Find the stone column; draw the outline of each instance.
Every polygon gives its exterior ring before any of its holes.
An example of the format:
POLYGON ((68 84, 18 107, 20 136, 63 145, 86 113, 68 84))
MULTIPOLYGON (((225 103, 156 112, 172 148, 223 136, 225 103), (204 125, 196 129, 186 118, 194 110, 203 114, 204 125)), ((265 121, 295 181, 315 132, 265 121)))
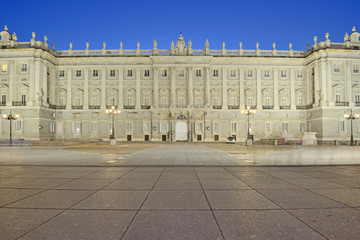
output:
POLYGON ((351 64, 348 62, 347 61, 344 65, 345 79, 345 88, 346 86, 345 93, 345 98, 344 96, 345 101, 349 102, 349 106, 352 107, 354 106, 353 96, 352 87, 352 76, 351 71, 352 73, 351 64))
POLYGON ((279 110, 279 97, 278 80, 278 69, 274 68, 273 71, 273 75, 274 87, 273 91, 275 92, 273 92, 274 98, 274 110, 279 110))
POLYGON ((206 71, 205 86, 205 104, 206 106, 210 106, 211 105, 210 98, 210 74, 211 70, 210 72, 210 67, 206 67, 206 71))
POLYGON ((136 88, 136 96, 135 109, 141 109, 141 91, 140 72, 141 71, 140 68, 136 68, 135 72, 136 88))
POLYGON ((329 61, 327 61, 326 67, 327 75, 326 79, 327 79, 326 83, 327 83, 328 102, 329 107, 330 106, 334 106, 335 105, 333 100, 332 85, 331 68, 331 62, 329 61))
POLYGON ((256 96, 257 94, 256 99, 256 105, 258 110, 262 109, 262 100, 261 93, 262 95, 261 90, 261 72, 259 68, 257 68, 256 71, 256 96))
POLYGON ((175 76, 175 72, 174 68, 170 68, 171 85, 171 91, 170 95, 171 101, 170 105, 173 106, 177 105, 176 104, 176 93, 175 76))
POLYGON ((30 62, 30 75, 29 84, 30 82, 29 91, 29 97, 28 106, 34 106, 35 104, 35 61, 33 58, 30 62))
POLYGON ((89 71, 88 69, 84 69, 84 97, 83 108, 84 110, 88 110, 89 104, 89 71))
POLYGON ((71 110, 72 106, 72 69, 70 68, 68 69, 67 70, 67 97, 66 106, 66 110, 71 110))
POLYGON ((156 107, 158 107, 159 103, 159 89, 158 76, 159 78, 158 73, 158 68, 154 67, 156 68, 153 68, 153 80, 154 78, 153 85, 153 98, 154 100, 153 105, 156 107))
POLYGON ((124 105, 123 107, 124 103, 123 105, 124 99, 124 88, 123 73, 124 75, 123 71, 123 67, 120 67, 119 70, 119 81, 118 98, 119 98, 118 101, 118 109, 123 109, 124 105))
POLYGON ((100 69, 98 69, 102 72, 100 73, 101 75, 101 104, 100 108, 101 110, 105 110, 106 108, 106 103, 107 105, 106 100, 106 69, 104 68, 100 69))
POLYGON ((55 83, 57 78, 56 73, 56 69, 54 67, 51 69, 50 88, 50 104, 55 105, 56 105, 56 100, 55 83))
POLYGON ((194 105, 193 98, 194 97, 193 86, 192 70, 193 69, 189 67, 188 70, 188 106, 192 107, 194 105))
POLYGON ((18 101, 16 98, 16 69, 15 64, 13 60, 9 61, 8 62, 8 71, 10 72, 9 81, 9 99, 7 103, 8 106, 12 106, 12 102, 14 101, 18 101))
POLYGON ((244 94, 245 96, 244 85, 244 71, 241 67, 239 70, 239 80, 240 78, 239 83, 239 88, 240 104, 239 102, 240 106, 240 109, 244 109, 245 107, 245 98, 244 94))
POLYGON ((228 70, 223 68, 221 69, 222 71, 222 86, 223 84, 222 89, 222 109, 228 109, 228 102, 227 89, 226 74, 226 70, 228 70))
POLYGON ((296 101, 295 97, 296 99, 295 88, 295 72, 293 68, 290 68, 290 74, 289 72, 290 76, 290 109, 292 110, 296 110, 296 101))

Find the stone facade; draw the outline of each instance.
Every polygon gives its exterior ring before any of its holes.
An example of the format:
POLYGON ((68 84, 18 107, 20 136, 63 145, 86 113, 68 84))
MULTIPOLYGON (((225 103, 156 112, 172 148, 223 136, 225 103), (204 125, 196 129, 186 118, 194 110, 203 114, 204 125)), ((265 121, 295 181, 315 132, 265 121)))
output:
MULTIPOLYGON (((239 111, 247 106, 257 110, 256 114, 249 117, 250 132, 256 142, 268 142, 285 136, 294 138, 302 136, 304 132, 315 132, 319 143, 332 143, 336 141, 348 141, 350 134, 350 123, 342 115, 351 109, 355 112, 360 112, 360 48, 359 35, 354 27, 350 35, 346 34, 343 43, 334 43, 329 40, 329 34, 325 34, 325 40, 319 43, 314 36, 314 44, 305 51, 294 51, 291 43, 288 50, 277 50, 274 42, 272 50, 260 50, 258 42, 255 50, 244 50, 239 43, 239 49, 229 50, 222 43, 222 49, 210 50, 208 40, 202 50, 192 49, 190 40, 186 43, 181 35, 176 43, 172 42, 170 49, 158 49, 156 40, 153 49, 141 50, 139 42, 136 49, 124 49, 122 42, 119 49, 109 50, 104 42, 102 50, 91 50, 88 42, 85 50, 74 50, 71 42, 69 50, 59 51, 48 45, 46 35, 43 41, 38 41, 34 32, 30 42, 18 42, 16 33, 9 34, 7 26, 0 34, 0 113, 18 112, 21 116, 13 125, 14 139, 39 140, 55 140, 108 141, 112 131, 112 118, 104 111, 114 105, 123 112, 115 118, 115 138, 120 141, 224 141, 230 136, 235 136, 236 141, 246 141, 248 118, 239 111)), ((0 123, 0 139, 7 140, 9 133, 9 122, 3 119, 0 123)), ((359 120, 354 120, 354 139, 360 139, 359 120)))

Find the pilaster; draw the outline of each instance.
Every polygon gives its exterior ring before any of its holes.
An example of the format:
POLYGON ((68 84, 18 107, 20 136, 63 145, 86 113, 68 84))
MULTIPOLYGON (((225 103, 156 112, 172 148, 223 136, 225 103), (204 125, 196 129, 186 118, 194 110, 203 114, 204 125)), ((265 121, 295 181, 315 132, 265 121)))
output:
POLYGON ((141 77, 140 72, 140 68, 136 68, 135 76, 136 80, 136 96, 135 109, 136 109, 140 110, 141 108, 141 88, 140 75, 141 77))
POLYGON ((290 106, 291 110, 296 110, 296 106, 295 91, 295 72, 293 68, 291 68, 289 74, 290 72, 290 106))
POLYGON ((226 69, 222 68, 222 109, 227 110, 228 108, 228 103, 227 90, 226 73, 226 69))
POLYGON ((206 68, 205 89, 205 104, 206 106, 210 106, 211 105, 210 102, 210 67, 206 67, 205 70, 206 68))
POLYGON ((154 100, 153 105, 156 107, 158 107, 159 103, 159 89, 158 76, 159 78, 158 73, 158 68, 154 67, 156 68, 153 68, 153 80, 154 78, 153 85, 153 98, 154 100))
POLYGON ((354 105, 353 97, 352 86, 351 72, 352 72, 351 68, 351 64, 349 62, 345 62, 347 63, 344 63, 345 81, 345 88, 346 86, 345 95, 345 101, 349 102, 349 106, 353 107, 354 105))
POLYGON ((123 79, 124 77, 123 73, 124 74, 123 70, 124 71, 123 67, 120 67, 119 70, 119 84, 118 95, 119 93, 118 99, 119 97, 118 102, 118 109, 123 109, 124 95, 124 81, 123 79))
POLYGON ((30 62, 30 71, 29 88, 29 99, 27 105, 30 106, 34 106, 35 104, 35 71, 35 61, 33 58, 30 62))
POLYGON ((8 61, 8 68, 10 72, 9 81, 9 99, 7 103, 8 106, 12 106, 12 102, 15 101, 16 101, 16 71, 15 64, 13 60, 9 60, 11 61, 8 61))
POLYGON ((256 96, 257 94, 256 99, 256 103, 257 109, 261 109, 262 108, 262 104, 261 89, 261 81, 260 77, 261 77, 260 69, 258 67, 256 70, 256 96))
POLYGON ((42 61, 42 79, 41 88, 39 94, 40 101, 43 105, 48 107, 47 99, 48 93, 47 94, 48 88, 47 86, 48 82, 48 68, 46 62, 47 61, 42 61))
POLYGON ((278 69, 274 68, 273 71, 273 76, 274 86, 273 90, 274 88, 274 94, 273 92, 274 98, 274 110, 279 110, 279 95, 278 78, 278 69))
POLYGON ((173 106, 177 105, 176 104, 176 93, 175 76, 175 70, 172 66, 172 68, 170 68, 171 85, 171 94, 170 92, 171 101, 170 105, 173 106))
POLYGON ((327 70, 325 60, 322 60, 320 64, 321 72, 320 70, 321 76, 321 82, 322 100, 321 104, 322 106, 327 105, 327 99, 328 101, 327 92, 327 70))
POLYGON ((328 100, 328 104, 329 106, 333 106, 335 105, 333 100, 332 85, 331 67, 331 62, 329 61, 328 60, 326 64, 327 78, 327 86, 328 100))
POLYGON ((73 69, 69 68, 67 70, 67 97, 66 106, 66 110, 71 110, 72 106, 71 107, 72 103, 72 70, 73 69))
POLYGON ((84 71, 84 100, 83 109, 86 110, 88 109, 89 105, 89 70, 87 69, 82 70, 84 71))
POLYGON ((101 68, 100 71, 101 71, 100 75, 101 73, 101 104, 100 108, 101 110, 105 110, 106 108, 106 70, 105 68, 101 68))
POLYGON ((240 105, 240 109, 244 109, 245 107, 245 101, 244 94, 245 96, 244 85, 244 71, 241 67, 239 70, 239 89, 240 103, 239 103, 240 105))
POLYGON ((194 95, 193 86, 192 69, 192 68, 189 67, 188 70, 188 105, 192 107, 194 104, 193 99, 194 95))

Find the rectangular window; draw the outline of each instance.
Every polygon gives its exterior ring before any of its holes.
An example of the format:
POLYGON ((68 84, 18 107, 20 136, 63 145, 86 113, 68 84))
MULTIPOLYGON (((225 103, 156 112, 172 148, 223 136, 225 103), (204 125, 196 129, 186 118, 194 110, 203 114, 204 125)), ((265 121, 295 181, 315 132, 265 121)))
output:
POLYGON ((59 77, 64 77, 65 73, 65 71, 64 70, 60 70, 59 73, 59 77))
POLYGON ((253 77, 253 71, 251 70, 247 70, 247 77, 253 77))
POLYGON ((339 90, 338 89, 335 93, 335 102, 339 103, 340 101, 341 103, 341 95, 339 90))
POLYGON ((25 78, 21 78, 21 81, 27 81, 27 79, 25 78))
POLYGON ((300 132, 302 133, 306 131, 305 127, 306 127, 305 123, 301 122, 303 123, 300 123, 300 132))
POLYGON ((179 77, 184 77, 184 71, 185 70, 181 69, 179 71, 179 75, 178 73, 179 77))
POLYGON ((15 122, 14 120, 15 126, 14 125, 15 128, 15 132, 22 132, 23 130, 23 121, 21 120, 16 120, 15 122))
POLYGON ((199 70, 196 70, 196 75, 197 77, 201 77, 201 70, 197 69, 199 70))
POLYGON ((231 132, 233 133, 237 133, 237 122, 232 122, 231 125, 231 132))
POLYGON ((264 77, 266 78, 270 77, 270 71, 268 70, 264 70, 264 77))
POLYGON ((161 122, 160 125, 160 132, 163 133, 167 133, 168 131, 168 123, 166 122, 161 122))
POLYGON ((201 133, 202 131, 203 133, 203 122, 197 122, 195 125, 195 132, 201 133))
POLYGON ((147 77, 151 76, 150 75, 150 70, 145 70, 144 72, 144 76, 147 77))
POLYGON ((8 65, 7 64, 3 64, 2 67, 2 72, 7 72, 8 70, 8 65))
POLYGON ((310 132, 311 132, 312 126, 311 122, 307 122, 307 131, 310 132))
POLYGON ((214 122, 213 125, 213 133, 219 133, 219 122, 214 122))
POLYGON ((334 72, 340 72, 340 70, 339 65, 334 65, 334 72))
POLYGON ((235 77, 236 75, 236 71, 234 70, 230 70, 230 77, 235 77))
POLYGON ((127 77, 132 77, 133 73, 132 74, 132 70, 127 70, 127 77))
POLYGON ((281 70, 280 73, 281 77, 283 78, 287 77, 285 76, 287 75, 285 70, 281 70))
POLYGON ((2 105, 6 104, 7 95, 6 97, 6 95, 2 95, 1 99, 2 105))
POLYGON ((60 122, 60 123, 55 124, 57 125, 56 129, 58 134, 63 134, 63 123, 60 122))
POLYGON ((94 134, 97 133, 98 133, 98 123, 96 122, 91 122, 90 125, 90 132, 94 134))
POLYGON ((110 70, 110 77, 115 77, 115 70, 110 70))
POLYGON ((49 124, 49 128, 51 133, 55 133, 56 131, 56 123, 54 122, 50 122, 49 124))
POLYGON ((288 123, 283 123, 282 126, 282 131, 283 133, 287 133, 288 131, 288 123))
POLYGON ((161 75, 162 77, 166 77, 167 75, 167 70, 162 70, 162 74, 161 75))
POLYGON ((26 72, 27 70, 27 64, 22 64, 21 72, 26 72))
POLYGON ((271 131, 271 122, 266 122, 265 125, 265 131, 266 133, 270 133, 271 131))
POLYGON ((219 75, 218 74, 218 70, 213 70, 213 75, 214 77, 218 77, 219 75))
POLYGON ((81 77, 81 70, 76 70, 76 77, 81 77))
POLYGON ((353 68, 353 72, 355 73, 359 73, 359 70, 357 65, 354 65, 353 68))
POLYGON ((355 100, 354 98, 355 102, 356 103, 360 103, 360 92, 355 92, 355 100))
POLYGON ((73 133, 81 133, 81 122, 74 122, 73 125, 73 133))
POLYGON ((345 132, 345 122, 346 121, 343 120, 339 121, 339 132, 345 132))
POLYGON ((143 127, 143 132, 146 133, 150 133, 150 122, 144 122, 143 127))
POLYGON ((22 95, 21 102, 24 104, 26 104, 26 95, 22 95))
POLYGON ((127 122, 126 125, 126 131, 129 133, 133 132, 133 123, 131 122, 127 122))
POLYGON ((297 78, 302 78, 303 77, 302 72, 303 71, 297 71, 297 78))
POLYGON ((93 77, 98 77, 98 70, 93 70, 93 77))

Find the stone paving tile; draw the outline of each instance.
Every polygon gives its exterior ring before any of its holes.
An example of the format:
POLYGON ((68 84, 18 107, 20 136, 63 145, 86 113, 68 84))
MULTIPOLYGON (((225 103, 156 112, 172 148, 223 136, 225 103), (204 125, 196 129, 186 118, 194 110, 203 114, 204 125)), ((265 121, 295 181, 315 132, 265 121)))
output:
POLYGON ((272 177, 268 177, 264 176, 266 177, 252 177, 242 178, 241 180, 245 183, 249 185, 251 187, 255 189, 299 189, 299 187, 293 184, 287 182, 281 179, 276 178, 272 177))
POLYGON ((19 188, 38 189, 49 189, 51 188, 65 183, 71 181, 71 179, 32 179, 34 180, 24 181, 20 181, 17 183, 12 183, 10 187, 13 188, 19 188))
POLYGON ((231 179, 223 178, 217 179, 219 178, 204 178, 200 180, 200 181, 204 189, 212 189, 216 190, 225 189, 231 189, 235 190, 240 189, 251 189, 249 186, 240 180, 236 179, 231 179))
POLYGON ((262 172, 255 171, 253 172, 248 171, 244 172, 231 172, 231 174, 232 174, 236 177, 240 179, 243 179, 251 177, 262 177, 260 178, 270 177, 268 178, 272 177, 272 176, 266 173, 262 172))
POLYGON ((339 202, 340 202, 349 206, 356 207, 360 207, 360 191, 359 189, 349 188, 344 188, 340 189, 315 189, 311 191, 313 191, 339 202))
POLYGON ((189 179, 189 178, 193 179, 197 179, 197 176, 195 172, 194 171, 190 171, 172 172, 166 171, 168 172, 163 172, 160 177, 161 180, 161 178, 172 179, 177 179, 182 178, 189 179))
POLYGON ((40 208, 47 209, 66 209, 70 207, 93 193, 93 191, 89 190, 48 190, 16 202, 6 206, 6 207, 19 208, 33 208, 42 209, 40 208))
POLYGON ((220 167, 207 167, 203 166, 205 167, 195 167, 194 170, 199 173, 200 172, 227 172, 224 168, 220 167))
POLYGON ((0 189, 0 206, 2 206, 13 202, 24 198, 35 194, 41 191, 42 190, 23 189, 0 189))
POLYGON ((21 183, 27 182, 35 180, 35 178, 18 178, 14 177, 10 178, 10 177, 8 178, 4 178, 0 179, 0 188, 16 188, 21 187, 21 183))
POLYGON ((311 171, 309 172, 301 172, 302 175, 304 175, 308 176, 312 178, 342 178, 347 176, 336 173, 328 171, 311 171))
POLYGON ((186 189, 192 190, 197 189, 201 189, 201 186, 198 179, 190 178, 180 179, 182 178, 173 178, 175 179, 169 178, 160 178, 156 183, 154 187, 155 190, 164 190, 179 189, 188 190, 186 189))
POLYGON ((333 239, 350 240, 359 239, 360 233, 360 211, 354 211, 354 209, 346 208, 336 208, 332 209, 326 209, 290 210, 291 215, 292 214, 309 226, 315 230, 329 239, 333 239))
POLYGON ((284 209, 308 208, 331 208, 346 207, 346 206, 315 193, 302 189, 291 190, 285 189, 287 190, 259 190, 259 192, 272 201, 284 209))
POLYGON ((129 172, 135 169, 134 167, 107 167, 103 169, 100 171, 107 172, 129 172))
POLYGON ((312 178, 309 176, 305 175, 301 173, 292 172, 288 171, 275 172, 271 171, 272 172, 265 172, 269 175, 277 178, 286 179, 290 178, 291 179, 299 179, 312 178))
POLYGON ((153 172, 162 172, 164 169, 164 167, 138 167, 134 169, 133 172, 148 172, 146 171, 153 172))
POLYGON ((161 174, 161 172, 159 171, 153 172, 149 171, 146 171, 142 172, 130 172, 122 176, 121 178, 134 178, 138 179, 143 178, 150 178, 157 179, 161 174))
POLYGON ((212 209, 271 209, 277 209, 280 207, 275 204, 254 190, 205 190, 206 195, 212 209))
POLYGON ((0 208, 0 240, 13 240, 17 239, 21 236, 30 231, 39 225, 47 221, 61 212, 59 210, 29 209, 14 209, 0 208))
POLYGON ((235 179, 235 177, 231 174, 229 172, 225 172, 219 171, 221 172, 197 172, 197 174, 200 179, 207 178, 224 178, 235 179))
POLYGON ((128 172, 124 171, 114 171, 110 172, 106 171, 102 171, 98 172, 92 173, 83 177, 83 179, 91 178, 92 179, 112 179, 114 180, 126 174, 128 172))
POLYGON ((189 210, 194 209, 198 210, 203 209, 208 210, 209 206, 204 195, 203 191, 197 190, 159 190, 155 191, 151 191, 143 206, 142 205, 142 210, 189 210))
POLYGON ((72 209, 100 209, 123 210, 138 210, 148 194, 149 191, 143 190, 134 191, 124 190, 100 190, 84 200, 72 207, 72 209))
POLYGON ((308 189, 314 189, 333 188, 345 188, 345 186, 333 183, 330 182, 323 179, 286 179, 286 181, 298 186, 308 189))
POLYGON ((255 172, 262 171, 257 167, 224 167, 225 170, 231 172, 255 172))
POLYGON ((54 189, 100 189, 102 188, 113 181, 115 180, 111 179, 87 179, 83 178, 85 179, 78 179, 61 185, 53 188, 54 189))
POLYGON ((85 211, 73 210, 67 210, 44 224, 33 231, 20 238, 22 240, 35 240, 42 239, 61 240, 66 239, 70 240, 72 239, 76 240, 81 239, 120 239, 128 226, 135 215, 136 211, 114 211, 108 210, 104 211, 98 210, 89 210, 85 211))
POLYGON ((192 239, 203 240, 222 239, 222 236, 210 211, 140 211, 130 226, 123 239, 144 239, 173 240, 192 239))
POLYGON ((116 180, 110 184, 105 187, 104 189, 109 189, 128 190, 151 190, 154 185, 156 181, 156 179, 148 179, 144 178, 142 179, 122 178, 117 180, 116 180))
POLYGON ((360 187, 360 178, 348 177, 344 178, 335 178, 323 179, 323 180, 331 182, 336 184, 341 185, 348 187, 360 187))
POLYGON ((282 210, 244 210, 240 211, 213 211, 218 222, 225 239, 280 239, 297 239, 301 240, 306 239, 306 240, 315 239, 326 239, 294 217, 282 210))
POLYGON ((163 173, 170 172, 194 172, 194 168, 192 167, 165 167, 163 173))
POLYGON ((94 172, 92 171, 70 171, 68 172, 59 172, 52 175, 51 174, 51 178, 81 178, 90 174, 94 172))

